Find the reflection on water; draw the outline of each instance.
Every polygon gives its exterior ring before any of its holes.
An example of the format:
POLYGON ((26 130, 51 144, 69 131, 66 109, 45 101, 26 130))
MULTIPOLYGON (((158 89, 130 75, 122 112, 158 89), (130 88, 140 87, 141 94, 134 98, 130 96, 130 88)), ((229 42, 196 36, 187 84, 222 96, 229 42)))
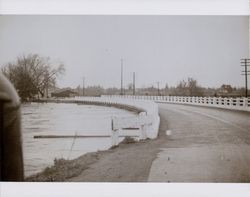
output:
POLYGON ((107 107, 84 105, 56 103, 31 103, 22 105, 22 122, 23 144, 25 171, 25 177, 40 171, 46 167, 53 164, 54 158, 61 158, 70 159, 75 158, 85 153, 100 150, 104 150, 110 148, 111 144, 110 138, 67 138, 33 139, 34 135, 110 135, 111 131, 111 118, 115 116, 121 117, 136 116, 133 113, 115 108, 107 107))

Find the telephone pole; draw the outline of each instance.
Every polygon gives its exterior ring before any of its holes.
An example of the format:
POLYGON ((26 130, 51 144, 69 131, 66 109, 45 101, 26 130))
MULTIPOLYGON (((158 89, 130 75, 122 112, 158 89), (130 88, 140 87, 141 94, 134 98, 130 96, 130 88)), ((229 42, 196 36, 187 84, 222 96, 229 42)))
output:
POLYGON ((83 90, 82 91, 84 97, 85 95, 85 77, 83 77, 83 90))
POLYGON ((120 94, 123 95, 123 59, 121 59, 121 90, 120 94))
POLYGON ((133 72, 133 95, 135 95, 135 72, 133 72))
POLYGON ((160 93, 159 82, 157 82, 158 94, 159 97, 160 95, 160 93))
POLYGON ((243 66, 246 68, 242 71, 241 75, 244 75, 245 77, 245 96, 247 99, 248 95, 248 79, 247 77, 250 73, 250 71, 248 71, 248 66, 250 66, 250 59, 244 58, 246 59, 241 59, 241 66, 243 66))

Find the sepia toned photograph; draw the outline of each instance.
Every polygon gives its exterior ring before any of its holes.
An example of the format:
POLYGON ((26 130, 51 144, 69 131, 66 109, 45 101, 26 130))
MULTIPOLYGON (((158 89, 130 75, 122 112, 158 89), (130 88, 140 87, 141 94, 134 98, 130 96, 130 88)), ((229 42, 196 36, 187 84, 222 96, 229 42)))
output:
POLYGON ((151 15, 0 15, 0 24, 0 170, 1 181, 42 182, 128 182, 193 183, 250 183, 250 95, 248 78, 250 74, 249 39, 249 16, 151 15))

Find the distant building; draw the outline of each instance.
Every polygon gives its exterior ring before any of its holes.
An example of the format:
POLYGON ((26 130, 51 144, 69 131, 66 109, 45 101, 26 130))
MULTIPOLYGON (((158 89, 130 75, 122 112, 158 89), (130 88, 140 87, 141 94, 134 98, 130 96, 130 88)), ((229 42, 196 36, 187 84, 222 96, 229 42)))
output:
POLYGON ((218 96, 224 97, 233 96, 234 98, 235 94, 233 92, 234 89, 233 89, 231 85, 229 85, 223 84, 218 90, 216 94, 218 96))
POLYGON ((62 90, 58 90, 55 92, 51 93, 51 96, 54 97, 71 97, 78 96, 78 93, 70 89, 60 89, 62 90))
POLYGON ((232 93, 233 89, 231 86, 232 85, 227 85, 223 84, 221 87, 219 92, 223 94, 225 94, 232 93))

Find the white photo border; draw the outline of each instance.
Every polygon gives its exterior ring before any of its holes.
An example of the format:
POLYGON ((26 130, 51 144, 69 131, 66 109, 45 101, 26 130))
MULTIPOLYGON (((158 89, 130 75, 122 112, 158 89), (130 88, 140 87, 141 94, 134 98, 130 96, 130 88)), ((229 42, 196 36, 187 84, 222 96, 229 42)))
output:
MULTIPOLYGON (((249 16, 249 0, 0 0, 0 14, 3 15, 245 15, 249 16)), ((161 197, 169 196, 173 197, 182 196, 190 197, 201 196, 205 197, 210 196, 224 196, 229 197, 238 196, 245 197, 250 196, 250 184, 231 184, 197 183, 14 183, 0 182, 0 197, 29 197, 33 196, 40 197, 60 196, 61 197, 79 197, 84 195, 94 197, 100 196, 107 197, 116 197, 139 196, 148 197, 154 196, 161 197)))

